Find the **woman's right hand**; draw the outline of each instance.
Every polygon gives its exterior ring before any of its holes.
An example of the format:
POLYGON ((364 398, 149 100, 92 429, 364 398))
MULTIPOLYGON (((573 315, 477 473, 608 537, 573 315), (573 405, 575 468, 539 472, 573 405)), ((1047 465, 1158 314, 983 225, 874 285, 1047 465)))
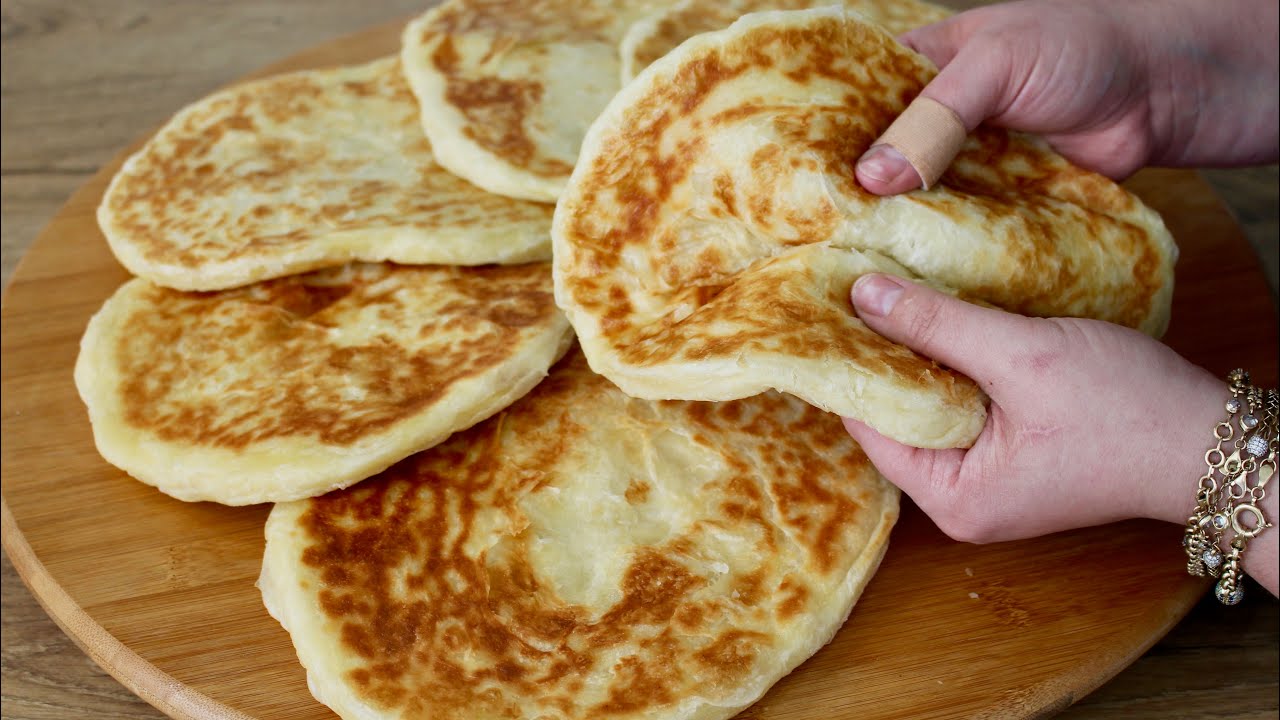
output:
MULTIPOLYGON (((979 8, 907 33, 899 39, 934 62, 942 70, 921 94, 952 108, 970 132, 982 122, 1039 135, 1076 164, 1119 180, 1145 165, 1239 165, 1275 160, 1277 152, 1276 124, 1280 77, 1277 66, 1278 5, 1268 0, 1225 0, 1209 3, 1193 0, 1031 0, 979 8)), ((875 194, 894 194, 920 187, 920 178, 900 154, 886 145, 876 145, 863 156, 857 167, 859 183, 875 194)))

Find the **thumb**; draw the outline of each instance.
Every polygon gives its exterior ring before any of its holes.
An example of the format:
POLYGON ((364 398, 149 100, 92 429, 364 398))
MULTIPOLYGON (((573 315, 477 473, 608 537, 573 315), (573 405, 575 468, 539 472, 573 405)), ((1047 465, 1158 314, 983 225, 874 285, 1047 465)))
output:
POLYGON ((932 60, 942 69, 913 102, 859 160, 856 167, 857 180, 866 190, 879 195, 891 195, 933 185, 954 159, 968 134, 1001 109, 1011 72, 1008 53, 985 43, 967 43, 968 23, 950 21, 924 27, 902 37, 903 42, 932 60))
POLYGON ((929 288, 891 275, 872 273, 858 278, 852 289, 852 302, 861 320, 874 331, 913 350, 974 379, 990 394, 993 384, 1008 372, 1007 358, 1017 355, 1038 332, 1037 320, 991 308, 981 307, 929 288))

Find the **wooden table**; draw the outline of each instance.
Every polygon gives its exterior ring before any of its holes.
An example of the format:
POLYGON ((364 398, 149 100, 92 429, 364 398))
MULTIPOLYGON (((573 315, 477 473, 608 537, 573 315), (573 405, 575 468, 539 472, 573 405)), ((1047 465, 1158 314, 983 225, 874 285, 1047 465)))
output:
MULTIPOLYGON (((24 249, 72 190, 132 139, 161 122, 180 106, 259 66, 326 39, 418 11, 423 2, 408 0, 353 3, 342 0, 286 0, 267 3, 240 0, 212 3, 153 0, 39 1, 3 0, 3 146, 0 173, 3 207, 3 278, 6 283, 24 249)), ((1254 585, 1246 605, 1230 610, 1203 601, 1180 626, 1121 675, 1059 716, 1063 718, 1277 718, 1279 604, 1254 585)), ((162 716, 97 668, 44 614, 18 578, 6 556, 3 567, 3 717, 26 720, 64 718, 156 718, 162 716)), ((1274 167, 1208 174, 1260 248, 1273 290, 1276 286, 1277 172, 1274 167)))

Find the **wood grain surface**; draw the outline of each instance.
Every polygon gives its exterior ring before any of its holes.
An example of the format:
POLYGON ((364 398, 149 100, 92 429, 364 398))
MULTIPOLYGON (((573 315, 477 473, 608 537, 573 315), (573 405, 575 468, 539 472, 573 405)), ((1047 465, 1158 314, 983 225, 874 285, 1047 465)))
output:
MULTIPOLYGON (((322 40, 418 10, 417 3, 279 2, 174 3, 109 0, 98 2, 5 2, 3 6, 3 222, 4 276, 7 281, 18 256, 70 192, 129 141, 189 101, 267 61, 322 40)), ((1252 600, 1230 612, 1203 601, 1179 627, 1124 673, 1061 715, 1078 718, 1277 717, 1277 604, 1252 585, 1252 600)), ((158 713, 105 675, 56 628, 17 580, 6 557, 3 593, 3 716, 7 718, 160 717, 158 713)), ((1270 250, 1268 263, 1275 267, 1275 167, 1217 173, 1213 179, 1226 190, 1247 230, 1270 250)), ((1205 251, 1184 259, 1184 266, 1219 268, 1221 256, 1206 242, 1205 251)), ((85 257, 66 257, 38 272, 73 273, 85 257)), ((1250 273, 1255 261, 1237 252, 1224 273, 1250 273)), ((1034 662, 1033 656, 990 656, 994 666, 1034 662)), ((57 432, 37 443, 54 457, 61 452, 57 432)), ((1194 231, 1214 234, 1223 222, 1220 216, 1194 231)), ((169 560, 180 569, 191 565, 189 557, 169 560)), ((71 425, 83 420, 71 412, 62 420, 71 425)), ((5 413, 6 439, 15 418, 5 413)), ((1211 308, 1206 298, 1195 298, 1196 305, 1211 308)), ((1175 310, 1175 331, 1185 314, 1175 310)))

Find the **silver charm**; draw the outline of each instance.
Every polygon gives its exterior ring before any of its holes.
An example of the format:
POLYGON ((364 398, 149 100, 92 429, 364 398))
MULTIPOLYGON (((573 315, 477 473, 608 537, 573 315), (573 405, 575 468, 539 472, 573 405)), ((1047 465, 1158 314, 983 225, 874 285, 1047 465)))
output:
POLYGON ((1216 572, 1223 562, 1223 557, 1221 553, 1215 546, 1202 553, 1201 559, 1210 572, 1216 574, 1216 572))
POLYGON ((1260 458, 1264 456, 1268 453, 1268 443, 1266 439, 1259 434, 1254 434, 1248 438, 1245 445, 1245 449, 1249 454, 1255 458, 1260 458))

